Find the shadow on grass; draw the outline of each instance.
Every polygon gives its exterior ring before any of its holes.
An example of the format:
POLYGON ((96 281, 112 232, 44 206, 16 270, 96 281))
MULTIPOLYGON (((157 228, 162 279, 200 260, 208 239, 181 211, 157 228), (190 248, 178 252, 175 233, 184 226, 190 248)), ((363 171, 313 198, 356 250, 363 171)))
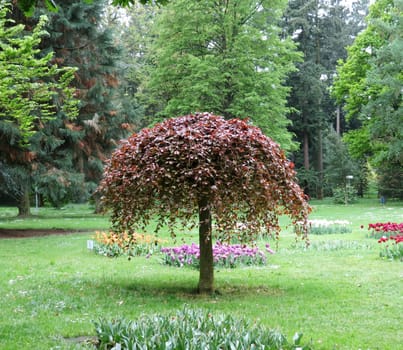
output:
MULTIPOLYGON (((251 284, 251 279, 246 279, 242 283, 236 277, 232 280, 227 280, 216 279, 216 292, 210 295, 205 295, 199 294, 197 288, 198 278, 180 277, 176 280, 172 280, 172 276, 165 275, 157 280, 142 277, 138 279, 104 281, 92 288, 110 289, 123 292, 126 296, 136 298, 151 298, 165 300, 165 299, 181 301, 210 298, 227 300, 229 299, 246 300, 252 298, 271 298, 276 299, 283 298, 299 298, 304 295, 308 298, 322 298, 327 299, 335 295, 335 289, 325 281, 315 280, 288 281, 282 284, 277 281, 262 281, 258 284, 251 284)), ((91 285, 91 280, 87 282, 91 285)))

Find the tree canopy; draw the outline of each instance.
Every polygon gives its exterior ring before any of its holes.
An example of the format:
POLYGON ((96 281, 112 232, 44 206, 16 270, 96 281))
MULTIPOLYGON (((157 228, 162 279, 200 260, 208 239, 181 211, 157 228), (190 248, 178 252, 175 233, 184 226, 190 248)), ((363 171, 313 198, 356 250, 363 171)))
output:
MULTIPOLYGON (((137 3, 145 4, 149 3, 153 3, 163 5, 169 2, 169 0, 112 0, 112 4, 115 6, 119 6, 128 7, 137 3)), ((32 14, 39 0, 17 0, 18 5, 24 13, 28 14, 32 14)), ((58 2, 61 0, 41 0, 50 11, 58 11, 59 7, 58 2)), ((95 0, 83 0, 87 3, 91 3, 95 0)))
MULTIPOLYGON (((149 129, 144 129, 125 140, 113 154, 106 167, 104 176, 99 189, 104 207, 112 210, 111 218, 114 230, 118 232, 143 228, 154 218, 158 221, 157 229, 167 223, 173 236, 175 224, 178 218, 183 227, 196 226, 196 214, 199 213, 199 236, 202 256, 204 247, 211 246, 212 237, 211 228, 211 220, 215 220, 216 238, 227 240, 237 232, 236 228, 239 221, 244 224, 244 238, 251 240, 264 230, 270 233, 278 234, 280 229, 278 221, 279 216, 285 214, 290 216, 295 225, 298 221, 306 230, 307 216, 310 210, 303 192, 295 181, 295 173, 292 162, 288 160, 278 145, 245 120, 236 119, 226 120, 222 117, 206 113, 200 113, 166 120, 149 129)), ((213 265, 212 254, 206 261, 201 259, 201 272, 206 263, 213 265)), ((214 287, 208 283, 206 289, 210 290, 214 287)), ((201 274, 199 286, 204 284, 201 274)))
POLYGON ((288 73, 295 69, 294 63, 301 58, 291 39, 283 36, 279 24, 285 5, 284 1, 265 1, 242 0, 216 1, 211 0, 190 2, 186 0, 179 0, 166 5, 157 18, 154 30, 156 38, 152 50, 154 67, 151 71, 150 82, 147 86, 160 109, 159 116, 165 118, 169 116, 204 111, 208 111, 230 118, 248 116, 255 125, 286 149, 290 149, 294 146, 291 133, 287 129, 288 124, 286 102, 289 89, 284 83, 288 73))
POLYGON ((359 128, 348 133, 344 137, 352 154, 357 158, 367 158, 382 174, 386 169, 390 174, 384 182, 391 195, 403 197, 402 184, 403 146, 402 142, 403 134, 402 90, 403 80, 403 35, 402 16, 403 0, 379 0, 371 7, 367 20, 369 25, 356 39, 353 45, 348 48, 348 56, 346 62, 341 62, 338 71, 338 76, 333 88, 334 95, 344 106, 349 120, 353 120, 359 124, 359 128), (389 180, 394 177, 394 181, 389 180))
POLYGON ((41 57, 37 54, 40 52, 39 45, 47 33, 43 29, 47 21, 46 15, 40 18, 38 25, 34 27, 32 33, 24 34, 24 24, 14 24, 13 20, 6 18, 10 10, 10 5, 1 0, 0 7, 0 123, 11 123, 17 126, 19 133, 15 136, 23 143, 27 143, 30 136, 34 133, 35 125, 39 125, 56 114, 56 104, 53 98, 58 97, 62 112, 68 117, 73 118, 77 115, 77 108, 78 100, 74 99, 73 94, 75 90, 69 87, 69 83, 73 80, 75 69, 69 67, 61 68, 50 64, 54 53, 47 54, 41 57))

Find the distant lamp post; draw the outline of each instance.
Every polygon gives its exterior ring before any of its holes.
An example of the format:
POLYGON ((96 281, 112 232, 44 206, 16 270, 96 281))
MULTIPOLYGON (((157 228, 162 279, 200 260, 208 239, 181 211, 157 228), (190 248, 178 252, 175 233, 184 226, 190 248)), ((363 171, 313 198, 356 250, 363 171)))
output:
POLYGON ((348 191, 351 185, 351 180, 355 177, 352 175, 348 175, 346 176, 346 180, 345 197, 345 205, 349 204, 348 203, 348 191))

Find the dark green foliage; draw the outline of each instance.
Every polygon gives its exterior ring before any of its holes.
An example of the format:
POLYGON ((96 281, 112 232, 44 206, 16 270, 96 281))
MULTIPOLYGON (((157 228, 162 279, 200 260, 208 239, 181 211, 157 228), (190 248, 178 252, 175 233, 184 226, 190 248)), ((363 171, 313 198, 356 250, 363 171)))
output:
MULTIPOLYGON (((121 50, 115 43, 113 33, 103 23, 103 14, 106 1, 100 0, 94 1, 90 4, 80 0, 69 0, 58 4, 58 11, 48 14, 49 20, 46 28, 49 34, 41 43, 41 51, 37 54, 45 56, 53 52, 52 63, 59 67, 76 66, 75 79, 70 85, 74 90, 75 96, 80 99, 78 117, 71 121, 60 107, 63 101, 60 95, 54 95, 55 111, 55 118, 45 123, 38 123, 28 149, 19 149, 12 130, 8 130, 6 145, 13 157, 9 157, 9 165, 18 162, 23 163, 31 184, 28 189, 36 187, 44 201, 58 207, 68 201, 84 201, 89 199, 102 175, 104 161, 121 138, 125 137, 132 128, 138 112, 136 107, 128 104, 123 93, 122 69, 117 63, 120 58, 121 50)), ((26 18, 14 7, 13 16, 16 21, 26 24, 29 29, 35 24, 41 14, 47 11, 39 3, 32 18, 26 18)))
POLYGON ((243 319, 238 319, 228 315, 216 314, 201 310, 195 310, 185 307, 173 315, 161 315, 141 316, 138 320, 132 321, 121 319, 110 321, 102 319, 95 324, 100 349, 111 349, 119 343, 122 349, 189 350, 214 350, 218 349, 227 350, 233 349, 242 350, 256 349, 277 350, 287 350, 296 349, 303 350, 314 349, 309 345, 301 345, 302 334, 298 333, 294 336, 292 344, 279 330, 267 329, 260 325, 251 323, 243 319))
POLYGON ((334 194, 332 190, 340 187, 344 187, 348 183, 346 176, 353 176, 355 181, 358 179, 359 171, 356 163, 351 158, 348 152, 347 146, 342 141, 339 135, 338 135, 332 130, 328 135, 324 142, 324 161, 326 169, 325 178, 326 187, 328 187, 327 193, 330 195, 334 194))
POLYGON ((329 95, 329 88, 332 84, 338 59, 346 57, 345 45, 351 44, 353 37, 363 26, 359 23, 364 14, 355 12, 350 12, 341 1, 294 0, 289 2, 289 6, 285 16, 284 27, 288 34, 292 35, 299 48, 304 54, 304 61, 297 64, 298 71, 291 74, 287 82, 292 88, 288 103, 292 111, 290 118, 293 122, 289 129, 295 134, 297 140, 301 145, 300 151, 294 153, 295 160, 298 173, 305 176, 299 176, 300 182, 309 196, 321 198, 326 192, 326 179, 325 148, 324 141, 336 118, 336 105, 329 95))
POLYGON ((378 178, 378 191, 379 195, 385 196, 387 198, 393 199, 391 198, 403 199, 403 168, 401 164, 386 163, 381 165, 377 168, 378 178))

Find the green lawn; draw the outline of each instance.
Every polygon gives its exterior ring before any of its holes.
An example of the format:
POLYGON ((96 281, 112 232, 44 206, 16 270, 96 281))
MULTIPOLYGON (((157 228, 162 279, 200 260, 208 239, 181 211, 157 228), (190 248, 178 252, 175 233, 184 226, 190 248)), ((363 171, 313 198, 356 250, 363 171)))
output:
MULTIPOLYGON (((261 323, 270 328, 278 328, 290 338, 298 331, 304 332, 304 340, 312 339, 315 349, 398 349, 403 337, 402 324, 402 263, 380 260, 378 242, 366 237, 368 223, 379 221, 403 222, 403 202, 391 202, 382 208, 376 200, 365 200, 355 205, 336 206, 328 202, 313 202, 312 218, 343 219, 352 221, 353 233, 345 234, 310 236, 313 248, 306 250, 302 244, 295 244, 291 228, 284 229, 277 254, 270 256, 266 267, 215 271, 216 285, 220 293, 212 297, 199 297, 194 292, 199 272, 189 269, 179 269, 162 266, 157 255, 148 259, 141 257, 129 261, 125 258, 110 259, 96 255, 86 249, 86 240, 92 237, 94 229, 107 228, 107 218, 92 214, 91 208, 84 206, 69 206, 63 210, 40 209, 36 217, 22 220, 12 217, 17 213, 8 208, 0 208, 0 228, 44 228, 87 229, 88 233, 77 233, 66 236, 51 236, 36 238, 0 240, 0 349, 78 349, 77 345, 70 344, 64 339, 95 334, 92 321, 102 317, 112 318, 121 316, 132 319, 143 313, 171 313, 185 305, 227 313, 261 323)), ((192 232, 187 240, 196 240, 196 233, 192 232)))

